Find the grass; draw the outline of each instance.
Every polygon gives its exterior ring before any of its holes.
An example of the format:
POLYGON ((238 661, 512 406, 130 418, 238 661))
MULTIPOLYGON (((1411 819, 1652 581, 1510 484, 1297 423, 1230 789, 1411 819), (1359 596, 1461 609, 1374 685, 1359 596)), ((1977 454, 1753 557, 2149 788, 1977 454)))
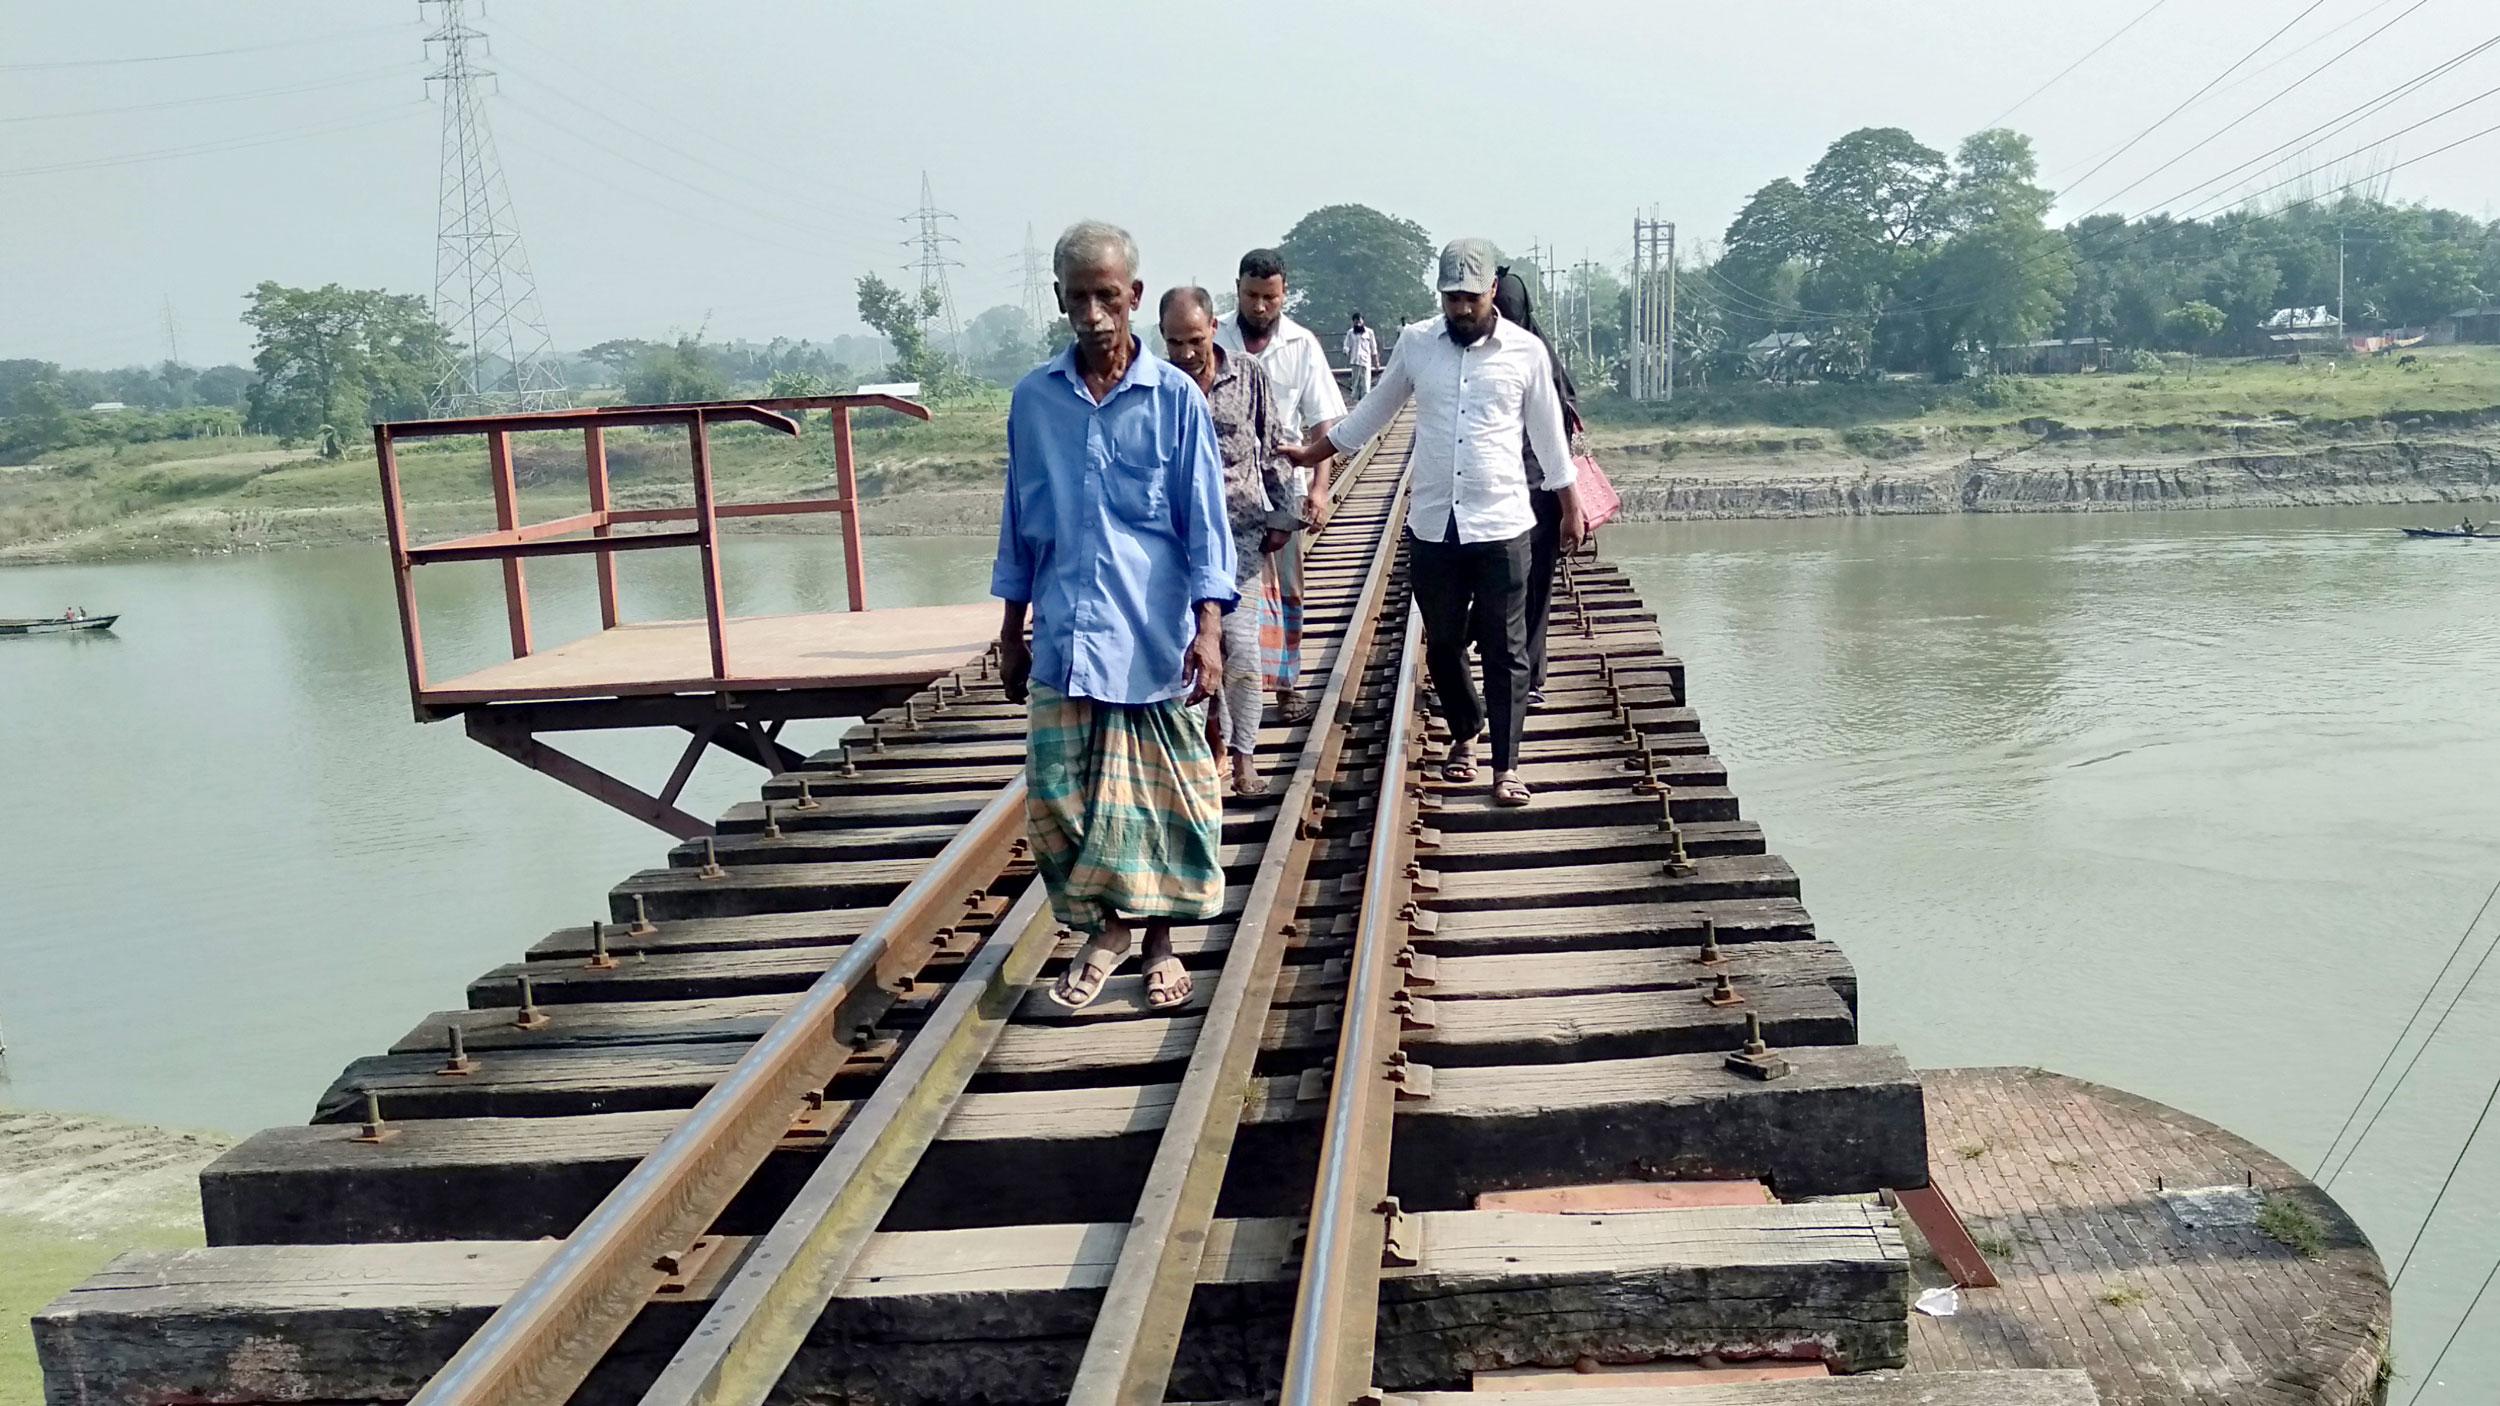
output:
POLYGON ((1963 1144, 1955 1149, 1957 1155, 1966 1162, 1978 1160, 1992 1150, 1992 1144, 1985 1141, 1963 1144))
MULTIPOLYGON (((76 450, 54 458, 40 471, 0 472, 0 561, 58 556, 101 557, 378 538, 382 529, 377 469, 368 447, 325 461, 261 436, 76 450)), ((871 529, 943 530, 968 512, 988 523, 1004 462, 1005 394, 938 408, 928 424, 874 410, 854 417, 854 459, 871 529), (980 495, 977 513, 962 500, 980 495)), ((832 438, 819 418, 796 440, 753 426, 723 426, 711 435, 713 470, 721 502, 832 495, 837 481, 832 438)), ((420 532, 436 535, 491 526, 491 493, 482 444, 469 440, 410 444, 398 457, 403 484, 420 532)), ((622 507, 690 504, 691 467, 683 433, 624 429, 607 437, 615 501, 622 507)), ((513 454, 526 517, 556 517, 587 506, 578 434, 516 436, 513 454)), ((836 518, 761 520, 782 530, 830 529, 836 518)))
POLYGON ((2326 1235, 2324 1227, 2306 1207, 2281 1196, 2268 1196, 2263 1199, 2255 1222, 2260 1231, 2305 1259, 2318 1259, 2325 1249, 2326 1235))
POLYGON ((197 1247, 203 1242, 194 1205, 187 1228, 152 1221, 92 1236, 71 1235, 52 1223, 0 1213, 0 1277, 0 1406, 39 1406, 43 1400, 42 1383, 28 1320, 55 1297, 90 1276, 114 1256, 128 1249, 197 1247))
POLYGON ((2095 1297, 2101 1304, 2114 1309, 2123 1309, 2145 1302, 2150 1296, 2142 1289, 2132 1285, 2120 1285, 2104 1291, 2095 1297))
POLYGON ((2462 346, 2419 350, 2410 369, 2394 358, 2306 359, 2297 367, 2276 359, 2172 361, 2164 372, 2005 377, 1942 386, 1922 379, 1794 385, 1753 382, 1680 393, 1673 404, 1635 404, 1610 395, 1584 403, 1598 447, 1661 455, 1759 456, 1822 450, 1878 459, 2065 438, 2106 441, 2131 450, 2181 452, 2218 444, 2289 443, 2308 438, 2382 435, 2387 418, 2500 419, 2500 347, 2462 346))

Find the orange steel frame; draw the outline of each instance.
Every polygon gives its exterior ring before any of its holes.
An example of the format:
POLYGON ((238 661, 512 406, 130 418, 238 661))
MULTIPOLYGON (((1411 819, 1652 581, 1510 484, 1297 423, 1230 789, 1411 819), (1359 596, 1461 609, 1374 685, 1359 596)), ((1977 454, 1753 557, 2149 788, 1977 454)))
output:
POLYGON ((684 840, 713 831, 674 802, 701 755, 712 746, 778 771, 798 766, 798 756, 777 740, 782 726, 795 717, 845 716, 893 701, 893 686, 740 689, 726 646, 727 614, 718 557, 719 522, 726 518, 835 512, 842 514, 849 609, 868 609, 849 411, 875 407, 926 420, 930 412, 908 399, 872 394, 613 407, 376 424, 374 434, 412 702, 419 722, 465 712, 469 735, 491 748, 684 840), (679 547, 696 548, 703 572, 711 677, 687 681, 684 691, 644 697, 591 696, 567 702, 463 696, 455 702, 429 692, 413 575, 416 567, 440 562, 499 561, 513 658, 528 656, 534 645, 524 560, 533 557, 593 554, 602 629, 620 624, 615 553, 679 547), (828 410, 837 465, 837 497, 721 505, 713 481, 707 430, 715 423, 753 423, 796 436, 801 413, 828 410), (496 530, 420 546, 411 541, 395 448, 402 441, 470 435, 485 437, 496 513, 496 530), (690 507, 615 509, 611 502, 605 435, 612 428, 682 426, 688 433, 695 503, 690 507), (579 431, 583 437, 589 511, 537 523, 521 522, 510 437, 516 432, 579 431), (681 728, 692 736, 663 790, 650 794, 544 744, 539 733, 619 727, 681 728), (618 525, 680 522, 684 529, 617 535, 618 525))
POLYGON ((849 609, 867 609, 858 502, 849 413, 853 408, 880 408, 927 420, 926 407, 888 395, 835 395, 568 410, 375 424, 374 434, 411 694, 420 721, 441 715, 430 703, 413 575, 416 567, 440 562, 500 561, 513 658, 528 656, 534 647, 524 562, 527 558, 594 554, 602 628, 620 624, 614 557, 617 552, 692 547, 700 555, 713 687, 734 685, 726 638, 727 615, 718 558, 719 522, 723 518, 842 513, 849 609), (720 505, 716 500, 708 441, 709 425, 721 423, 754 423, 794 436, 800 432, 797 413, 829 410, 837 469, 837 497, 720 505), (395 449, 401 441, 473 435, 486 438, 497 530, 424 545, 411 542, 395 449), (612 508, 604 432, 612 428, 682 426, 688 432, 694 501, 691 507, 612 508), (590 511, 537 523, 521 523, 511 445, 514 432, 579 431, 583 436, 590 511), (618 524, 691 522, 684 530, 615 535, 618 524))

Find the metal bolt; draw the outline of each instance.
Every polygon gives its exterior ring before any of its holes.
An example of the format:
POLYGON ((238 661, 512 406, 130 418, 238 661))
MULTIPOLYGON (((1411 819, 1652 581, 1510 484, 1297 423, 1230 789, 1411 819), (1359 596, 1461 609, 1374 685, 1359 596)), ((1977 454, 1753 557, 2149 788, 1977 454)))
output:
POLYGON ((1688 877, 1697 871, 1686 850, 1680 828, 1675 827, 1670 820, 1668 833, 1670 844, 1670 854, 1665 864, 1666 872, 1673 877, 1688 877))
POLYGON ((1696 960, 1699 964, 1716 965, 1724 963, 1726 959, 1719 943, 1714 919, 1703 918, 1703 942, 1696 960))
POLYGON ((859 776, 859 770, 853 756, 850 744, 846 742, 841 745, 842 762, 840 774, 846 778, 859 776))
POLYGON ((718 861, 715 842, 712 836, 707 835, 703 837, 704 863, 698 871, 698 877, 705 880, 717 880, 725 878, 725 871, 718 861))
POLYGON ((533 977, 525 974, 517 977, 518 995, 518 1007, 513 1025, 517 1028, 525 1030, 541 1029, 550 1023, 550 1018, 536 1002, 533 977))
POLYGON ((647 936, 657 931, 656 925, 648 919, 644 895, 636 894, 634 898, 635 921, 628 931, 629 936, 647 936))
POLYGON ((918 716, 916 696, 906 698, 904 706, 905 710, 905 725, 907 729, 917 730, 920 725, 918 716))
POLYGON ((870 735, 871 750, 881 752, 885 750, 881 727, 871 725, 868 730, 870 735))
POLYGON ((763 834, 766 839, 779 839, 783 837, 777 817, 777 811, 773 802, 768 800, 763 803, 765 822, 763 834))
POLYGON ((799 781, 799 794, 792 808, 798 811, 809 811, 821 808, 821 804, 812 797, 811 783, 803 776, 799 781))
POLYGON ((475 1071, 477 1064, 466 1052, 463 1032, 458 1023, 447 1025, 447 1059, 445 1064, 436 1071, 440 1076, 465 1076, 475 1071))
POLYGON ((350 1140, 362 1143, 375 1144, 382 1143, 396 1136, 398 1130, 390 1127, 383 1120, 378 1092, 369 1087, 362 1090, 363 1119, 360 1131, 350 1140))
POLYGON ((1768 1047, 1762 1035, 1761 1023, 1759 1014, 1749 1011, 1746 1015, 1746 1032, 1742 1050, 1746 1055, 1759 1056, 1768 1053, 1768 1047))
POLYGON ((1717 975, 1713 988, 1705 998, 1705 1002, 1717 1008, 1742 1004, 1743 999, 1734 989, 1730 975, 1722 970, 1717 975))
POLYGON ((585 965, 593 970, 608 970, 617 967, 616 960, 609 950, 605 924, 603 920, 594 919, 591 925, 591 954, 585 965))

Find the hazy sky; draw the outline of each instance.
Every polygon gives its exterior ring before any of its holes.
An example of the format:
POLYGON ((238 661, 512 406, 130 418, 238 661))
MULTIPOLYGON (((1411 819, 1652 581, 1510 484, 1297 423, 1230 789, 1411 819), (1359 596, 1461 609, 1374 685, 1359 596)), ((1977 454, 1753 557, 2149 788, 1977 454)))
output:
MULTIPOLYGON (((1714 240, 1747 193, 1778 174, 1799 174, 1834 136, 1860 125, 1900 125, 1947 151, 2147 7, 1994 0, 1750 0, 1745 5, 1387 0, 1260 4, 496 2, 473 17, 494 39, 493 127, 558 346, 708 327, 712 337, 825 336, 858 328, 851 287, 862 270, 903 277, 905 224, 925 169, 960 241, 954 292, 963 317, 1020 297, 1022 242, 1089 215, 1126 223, 1142 242, 1149 286, 1225 279, 1242 248, 1273 241, 1313 206, 1356 200, 1420 222, 1439 240, 1469 233, 1619 263, 1635 209, 1654 205, 1690 239, 1714 240)), ((431 290, 440 110, 425 95, 424 18, 414 0, 10 2, 0 17, 0 354, 100 366, 162 358, 168 303, 189 362, 244 358, 241 297, 258 279, 431 290)), ((2297 28, 2066 198, 2062 216, 2110 205, 2137 214, 2491 37, 2500 24, 2488 0, 2321 0, 2297 28), (2162 174, 2123 189, 2391 19, 2393 27, 2162 174)), ((2310 0, 2164 0, 2139 26, 2008 120, 2037 139, 2045 173, 2062 188, 2310 4, 2310 0)), ((2393 192, 2489 216, 2500 197, 2500 134, 2395 172, 2393 192)), ((2340 155, 2500 83, 2499 48, 2390 107, 2298 165, 2340 155)), ((2500 122, 2498 99, 2466 108, 2377 150, 2384 165, 2500 122)), ((2278 158, 2216 189, 2239 194, 2289 174, 2278 158)))

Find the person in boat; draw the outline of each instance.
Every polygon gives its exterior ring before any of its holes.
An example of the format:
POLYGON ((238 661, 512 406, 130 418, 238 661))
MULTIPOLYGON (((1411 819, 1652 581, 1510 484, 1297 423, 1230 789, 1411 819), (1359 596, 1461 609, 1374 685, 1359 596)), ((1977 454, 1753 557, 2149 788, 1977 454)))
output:
POLYGON ((1233 537, 1239 604, 1224 617, 1224 684, 1213 711, 1229 756, 1232 793, 1244 797, 1266 795, 1268 785, 1255 769, 1255 748, 1265 696, 1261 654, 1263 584, 1271 554, 1283 546, 1298 518, 1285 506, 1291 489, 1290 468, 1277 453, 1276 411, 1264 366, 1256 357, 1224 350, 1214 337, 1218 318, 1209 291, 1193 285, 1167 290, 1158 305, 1159 327, 1168 361, 1193 379, 1207 399, 1224 468, 1226 517, 1233 537))
POLYGON ((1130 950, 1132 925, 1143 924, 1146 998, 1158 1010, 1185 1003, 1193 983, 1172 950, 1172 924, 1215 917, 1225 884, 1218 851, 1223 803, 1202 705, 1221 686, 1221 620, 1239 599, 1223 469, 1207 398, 1187 374, 1148 353, 1129 327, 1143 294, 1136 243, 1119 227, 1089 220, 1070 227, 1053 247, 1054 290, 1076 340, 1016 385, 1007 421, 1004 504, 991 590, 1004 603, 999 648, 1006 696, 1028 704, 1026 825, 1037 865, 1058 921, 1083 935, 1082 947, 1051 994, 1070 1009, 1091 1003, 1130 950))
POLYGON ((74 605, 65 609, 62 618, 65 622, 75 622, 83 618, 83 611, 78 607, 74 605))
POLYGON ((2465 535, 2470 536, 2479 535, 2477 526, 2469 516, 2461 521, 2459 530, 2465 535))
POLYGON ((1545 342, 1502 317, 1495 302, 1496 254, 1488 241, 1462 238, 1440 252, 1438 280, 1443 316, 1408 327, 1398 336, 1376 390, 1339 424, 1286 454, 1302 465, 1360 449, 1411 401, 1417 407, 1406 530, 1414 595, 1426 632, 1428 673, 1455 742, 1441 774, 1455 784, 1476 779, 1473 739, 1489 721, 1496 805, 1527 806, 1532 796, 1517 767, 1530 682, 1525 609, 1535 520, 1522 447, 1533 442, 1544 488, 1557 493, 1559 545, 1566 552, 1578 544, 1582 530, 1561 404, 1545 342), (1482 697, 1467 666, 1471 640, 1481 655, 1484 679, 1482 697))
MULTIPOLYGON (((1225 350, 1254 356, 1266 368, 1274 396, 1281 440, 1291 444, 1324 431, 1346 414, 1346 405, 1317 334, 1284 313, 1289 294, 1286 265, 1278 251, 1262 248, 1245 252, 1237 266, 1236 313, 1219 324, 1216 337, 1225 350)), ((1270 559, 1277 579, 1282 634, 1281 650, 1269 661, 1280 713, 1289 724, 1309 718, 1313 705, 1300 689, 1302 626, 1302 533, 1298 532, 1270 559)), ((1292 507, 1306 530, 1318 527, 1329 495, 1328 460, 1296 465, 1300 502, 1292 507)))

